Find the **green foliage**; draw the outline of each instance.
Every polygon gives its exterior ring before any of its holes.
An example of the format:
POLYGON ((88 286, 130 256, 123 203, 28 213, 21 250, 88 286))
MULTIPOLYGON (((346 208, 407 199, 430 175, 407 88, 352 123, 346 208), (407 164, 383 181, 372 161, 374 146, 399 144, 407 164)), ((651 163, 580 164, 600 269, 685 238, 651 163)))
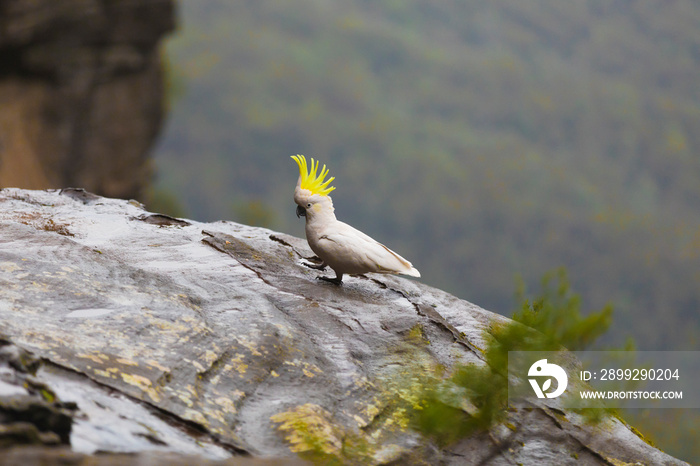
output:
POLYGON ((416 415, 412 425, 415 430, 430 438, 442 447, 449 445, 471 434, 480 428, 488 428, 490 423, 482 426, 483 420, 479 417, 473 417, 462 409, 451 405, 445 401, 445 397, 438 387, 425 387, 425 391, 422 395, 422 402, 421 409, 416 411, 416 415))
MULTIPOLYGON (((458 367, 447 380, 431 380, 424 384, 419 409, 415 410, 414 426, 418 431, 431 438, 441 445, 447 445, 474 432, 487 430, 495 424, 503 421, 506 417, 508 390, 507 376, 509 351, 555 351, 567 346, 574 350, 582 350, 591 346, 611 325, 612 306, 608 305, 602 310, 583 316, 580 310, 580 297, 571 291, 565 270, 561 268, 544 276, 541 293, 531 301, 526 298, 522 286, 518 288, 520 310, 515 312, 511 322, 494 326, 487 338, 489 342, 484 353, 486 365, 467 365, 458 367)), ((612 410, 585 409, 580 411, 591 422, 598 422, 612 410)))
POLYGON ((581 315, 581 296, 571 292, 567 273, 564 268, 560 268, 555 271, 547 273, 542 280, 542 294, 531 302, 525 296, 524 286, 521 281, 516 293, 517 299, 521 304, 521 309, 513 314, 512 319, 541 332, 529 336, 537 340, 528 344, 534 347, 542 350, 557 350, 561 345, 572 351, 577 351, 587 349, 600 337, 606 332, 612 323, 613 306, 608 304, 601 310, 585 316, 581 315), (557 283, 553 283, 553 278, 557 278, 557 283))

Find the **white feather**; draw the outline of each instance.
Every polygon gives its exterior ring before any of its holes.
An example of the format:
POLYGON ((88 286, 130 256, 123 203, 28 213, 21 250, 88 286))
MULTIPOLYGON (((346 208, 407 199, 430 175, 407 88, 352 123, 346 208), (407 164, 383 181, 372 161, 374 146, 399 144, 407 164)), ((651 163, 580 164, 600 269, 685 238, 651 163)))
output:
POLYGON ((359 274, 368 272, 402 274, 420 278, 420 274, 409 261, 364 233, 345 223, 337 220, 334 214, 334 209, 330 197, 317 195, 306 195, 297 187, 295 198, 298 204, 306 209, 306 232, 307 240, 312 250, 329 266, 340 276, 344 274, 359 274))
POLYGON ((369 272, 382 273, 397 273, 419 277, 419 272, 413 267, 411 263, 390 249, 358 230, 343 222, 337 221, 325 228, 325 233, 320 236, 317 243, 318 255, 327 262, 330 267, 337 271, 348 274, 369 272))

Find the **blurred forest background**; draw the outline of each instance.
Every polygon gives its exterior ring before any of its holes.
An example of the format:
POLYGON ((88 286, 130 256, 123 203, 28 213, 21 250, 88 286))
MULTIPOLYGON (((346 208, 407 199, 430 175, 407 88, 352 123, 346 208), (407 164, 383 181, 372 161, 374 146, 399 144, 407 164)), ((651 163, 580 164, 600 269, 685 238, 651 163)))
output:
MULTIPOLYGON (((631 336, 640 350, 700 350, 700 3, 693 0, 599 0, 383 1, 366 0, 273 2, 269 1, 181 0, 179 30, 167 44, 170 114, 155 154, 157 178, 151 207, 202 220, 231 219, 304 236, 303 221, 295 218, 292 196, 299 170, 289 156, 300 153, 326 163, 335 179, 333 197, 338 217, 377 238, 410 259, 423 275, 422 280, 495 312, 511 315, 518 276, 532 290, 546 271, 563 265, 586 310, 614 304, 613 325, 599 346, 622 346, 631 336)), ((663 410, 635 414, 631 421, 672 453, 687 459, 698 453, 695 439, 700 435, 697 413, 663 410)))
POLYGON ((334 177, 336 215, 410 258, 427 282, 498 313, 511 314, 517 276, 533 289, 544 272, 563 265, 589 310, 614 303, 615 321, 605 344, 622 344, 631 335, 642 350, 700 350, 700 4, 691 0, 666 1, 588 0, 577 2, 546 0, 441 1, 411 0, 375 2, 369 0, 272 2, 268 1, 182 0, 179 31, 168 42, 170 114, 156 151, 155 206, 201 220, 229 219, 266 226, 303 237, 303 220, 296 219, 292 195, 299 171, 289 156, 299 153, 325 162, 334 177))

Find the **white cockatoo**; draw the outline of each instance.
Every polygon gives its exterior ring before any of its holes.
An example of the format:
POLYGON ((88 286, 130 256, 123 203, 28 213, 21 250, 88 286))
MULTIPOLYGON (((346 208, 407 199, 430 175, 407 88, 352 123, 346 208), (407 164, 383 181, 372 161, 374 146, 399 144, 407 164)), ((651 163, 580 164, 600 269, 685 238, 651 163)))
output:
POLYGON ((323 262, 319 266, 305 265, 321 270, 329 266, 336 272, 336 278, 318 277, 323 280, 339 285, 344 274, 362 274, 367 272, 397 274, 420 277, 419 271, 407 260, 367 235, 347 224, 336 219, 333 204, 328 194, 336 188, 328 186, 335 178, 324 179, 328 173, 325 164, 318 175, 319 162, 311 158, 310 171, 304 155, 291 156, 299 166, 300 174, 294 195, 294 200, 297 205, 297 217, 306 216, 306 236, 310 248, 323 262))

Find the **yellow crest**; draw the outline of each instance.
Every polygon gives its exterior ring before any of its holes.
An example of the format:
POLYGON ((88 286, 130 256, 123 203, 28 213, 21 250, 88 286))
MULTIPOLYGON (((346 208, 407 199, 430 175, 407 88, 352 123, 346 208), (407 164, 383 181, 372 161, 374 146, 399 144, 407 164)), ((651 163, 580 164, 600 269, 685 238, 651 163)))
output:
POLYGON ((319 166, 319 162, 311 158, 311 170, 308 169, 307 162, 303 155, 290 156, 296 161, 299 166, 301 179, 300 188, 309 190, 314 194, 326 196, 336 188, 327 186, 336 178, 332 177, 325 181, 323 180, 329 172, 324 164, 319 176, 317 173, 319 166))

